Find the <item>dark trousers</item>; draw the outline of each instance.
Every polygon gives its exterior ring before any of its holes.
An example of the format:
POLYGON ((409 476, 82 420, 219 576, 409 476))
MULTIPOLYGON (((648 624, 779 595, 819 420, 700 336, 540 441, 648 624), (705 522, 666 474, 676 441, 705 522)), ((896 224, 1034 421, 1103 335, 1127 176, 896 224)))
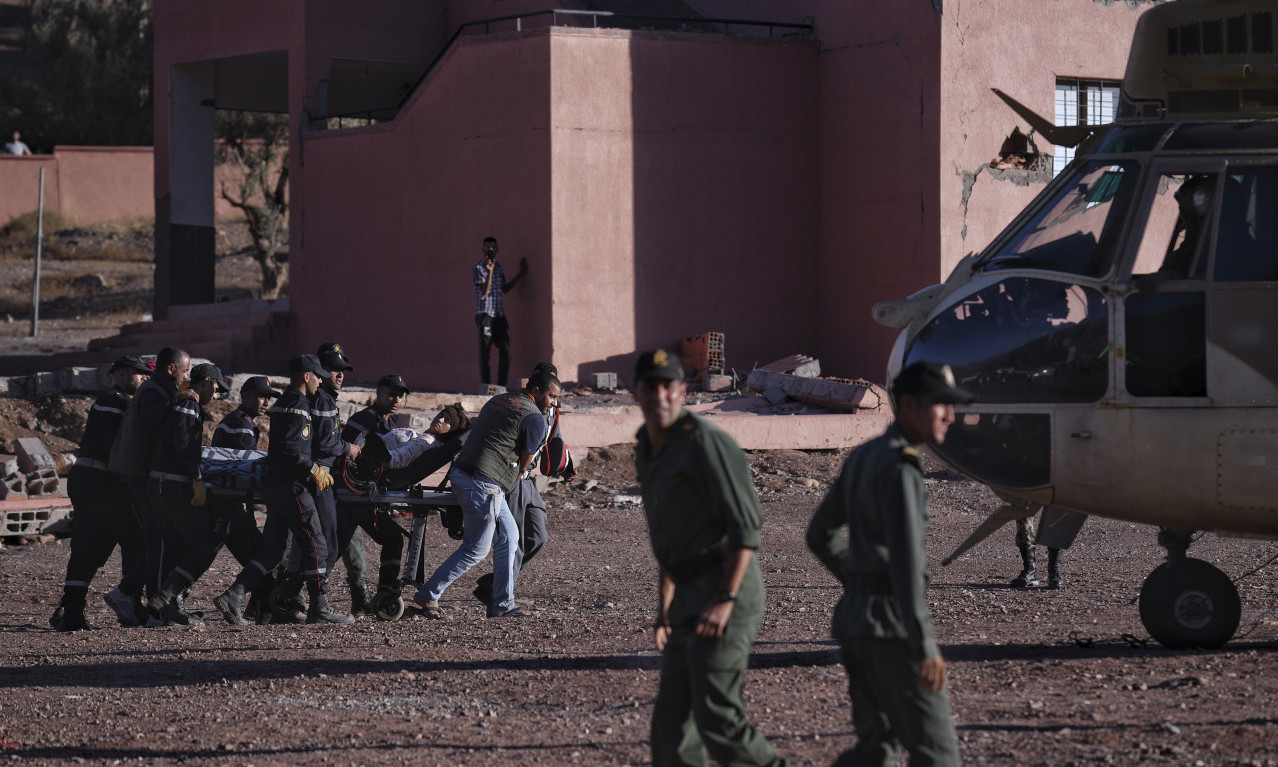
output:
POLYGON ((537 489, 535 481, 530 478, 520 478, 507 495, 507 501, 519 531, 515 570, 516 576, 544 546, 548 539, 547 526, 547 514, 544 501, 537 489))
POLYGON ((76 600, 82 605, 93 577, 109 558, 116 545, 121 546, 121 591, 133 597, 141 596, 142 570, 139 564, 142 560, 144 545, 141 523, 126 488, 116 476, 98 468, 74 467, 68 478, 68 492, 73 508, 71 545, 64 586, 63 606, 69 606, 68 598, 76 600))
MULTIPOLYGON (((263 543, 263 535, 257 526, 256 519, 252 507, 242 503, 219 499, 210 499, 210 504, 214 504, 213 509, 215 524, 215 538, 222 543, 242 567, 247 567, 260 553, 263 543)), ((269 574, 258 586, 260 594, 265 594, 274 588, 275 578, 269 574)))
POLYGON ((172 567, 162 580, 161 592, 170 597, 198 580, 213 563, 221 543, 215 532, 213 511, 208 504, 201 507, 192 506, 193 489, 190 482, 151 478, 148 487, 153 509, 168 546, 173 550, 172 567))
POLYGON ((148 488, 148 477, 125 477, 124 481, 138 513, 143 533, 144 545, 144 553, 141 559, 142 581, 147 596, 158 594, 162 578, 171 569, 172 557, 171 547, 167 547, 162 528, 155 516, 148 488))
POLYGON ((509 325, 505 316, 495 317, 484 314, 476 314, 476 324, 478 328, 481 382, 488 385, 491 381, 490 359, 490 348, 495 345, 498 351, 498 371, 497 384, 503 387, 507 385, 509 366, 509 325))
POLYGON ((290 531, 300 556, 300 572, 308 583, 318 583, 321 594, 326 590, 328 549, 314 499, 309 489, 300 482, 264 485, 263 492, 267 508, 267 518, 264 526, 262 548, 253 561, 240 572, 235 581, 250 591, 282 561, 290 531))
POLYGON ((344 548, 356 539, 357 530, 362 529, 381 547, 378 580, 378 587, 394 587, 398 581, 404 545, 404 537, 399 527, 386 513, 371 505, 342 503, 338 505, 338 544, 344 548))
POLYGON ((353 589, 365 581, 366 569, 362 536, 356 535, 357 529, 354 525, 349 526, 347 535, 343 538, 341 531, 343 525, 336 500, 334 488, 330 487, 315 494, 315 501, 319 514, 327 545, 328 559, 326 563, 327 570, 330 574, 340 556, 345 566, 348 582, 353 589))
POLYGON ((842 754, 834 764, 840 767, 867 765, 887 767, 896 765, 902 745, 910 753, 910 766, 958 766, 960 762, 956 733, 951 717, 947 691, 932 693, 923 691, 919 683, 920 663, 911 657, 907 643, 902 640, 859 637, 839 640, 843 663, 847 672, 854 727, 857 735, 857 745, 842 754))

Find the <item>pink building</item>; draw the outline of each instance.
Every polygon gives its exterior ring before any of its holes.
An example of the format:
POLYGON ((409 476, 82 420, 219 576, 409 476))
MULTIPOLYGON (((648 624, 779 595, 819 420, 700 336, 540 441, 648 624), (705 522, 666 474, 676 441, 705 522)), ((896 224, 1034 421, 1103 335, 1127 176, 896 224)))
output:
POLYGON ((350 349, 362 380, 394 370, 419 387, 472 390, 478 383, 471 272, 485 235, 496 236, 508 275, 527 257, 529 276, 504 298, 512 326, 513 380, 547 358, 571 381, 604 370, 628 376, 635 351, 709 330, 725 332, 728 365, 742 369, 796 352, 819 356, 827 373, 879 379, 893 334, 871 321, 870 307, 940 280, 966 252, 978 250, 1050 179, 1050 157, 1039 157, 1030 170, 988 168, 1013 128, 1028 129, 989 89, 996 86, 1051 120, 1061 100, 1075 99, 1084 119, 1097 122, 1106 84, 1121 78, 1136 16, 1148 3, 1101 0, 612 0, 374 0, 356 5, 338 0, 220 0, 198 3, 156 0, 156 115, 157 309, 213 300, 213 115, 216 108, 287 112, 291 120, 291 308, 300 352, 335 339, 350 349), (684 20, 538 13, 588 7, 684 20))

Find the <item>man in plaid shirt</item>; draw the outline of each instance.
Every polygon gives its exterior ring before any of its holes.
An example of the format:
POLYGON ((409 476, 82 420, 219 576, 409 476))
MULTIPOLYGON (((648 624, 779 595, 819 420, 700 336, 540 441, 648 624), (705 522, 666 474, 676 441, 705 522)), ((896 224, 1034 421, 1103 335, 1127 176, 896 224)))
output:
POLYGON ((481 380, 484 385, 491 383, 490 350, 493 345, 497 345, 499 362, 497 384, 504 387, 507 383, 509 366, 509 325, 504 313, 502 294, 512 289, 527 272, 527 259, 521 257, 518 274, 507 282, 501 266, 497 261, 498 245, 495 237, 486 237, 483 242, 484 257, 473 268, 473 281, 476 299, 476 322, 479 332, 480 368, 481 380))

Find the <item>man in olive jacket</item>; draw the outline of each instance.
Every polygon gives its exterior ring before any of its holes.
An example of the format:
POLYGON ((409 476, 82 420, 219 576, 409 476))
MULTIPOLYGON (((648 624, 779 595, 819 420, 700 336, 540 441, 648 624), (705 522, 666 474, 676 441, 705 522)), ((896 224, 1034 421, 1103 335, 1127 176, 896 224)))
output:
POLYGON ((954 419, 953 403, 970 402, 973 396, 957 387, 949 367, 921 361, 906 368, 891 385, 897 419, 883 435, 854 449, 807 529, 807 545, 846 589, 833 618, 833 636, 839 643, 847 675, 857 744, 841 755, 834 765, 895 765, 902 745, 910 753, 910 765, 959 765, 959 752, 946 689, 946 667, 936 642, 925 597, 928 575, 924 537, 928 521, 928 505, 919 448, 924 443, 942 444, 954 419), (846 538, 839 533, 845 525, 850 533, 846 538))
POLYGON ((722 765, 786 765, 763 735, 751 725, 744 707, 743 686, 749 654, 764 613, 764 585, 754 554, 760 543, 761 514, 748 463, 741 448, 723 431, 683 409, 686 387, 680 360, 661 349, 641 355, 637 363, 633 393, 646 419, 637 436, 636 463, 653 552, 660 569, 658 610, 654 624, 654 644, 664 658, 651 729, 651 751, 654 766, 705 764, 705 752, 722 765))

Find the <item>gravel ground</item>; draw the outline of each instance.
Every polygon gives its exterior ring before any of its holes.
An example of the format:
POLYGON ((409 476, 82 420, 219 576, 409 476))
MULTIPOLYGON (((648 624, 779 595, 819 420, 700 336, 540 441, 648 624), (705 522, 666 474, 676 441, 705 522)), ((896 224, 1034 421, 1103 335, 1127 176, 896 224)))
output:
MULTIPOLYGON (((580 479, 598 479, 593 490, 563 489, 549 494, 551 542, 520 580, 518 595, 543 611, 529 620, 489 621, 469 595, 476 572, 467 575, 441 601, 454 619, 441 622, 413 617, 341 627, 296 626, 232 627, 215 618, 205 629, 120 629, 100 600, 109 578, 95 580, 89 617, 100 630, 63 635, 46 623, 59 594, 68 543, 4 547, 0 558, 0 757, 31 763, 242 765, 331 764, 515 765, 646 764, 648 728, 659 660, 649 645, 656 577, 640 509, 612 500, 633 487, 632 449, 619 446, 595 452, 582 466, 580 479)), ((1242 580, 1242 636, 1215 652, 1171 652, 1149 642, 1133 602, 1144 575, 1162 560, 1151 529, 1093 518, 1068 554, 1065 589, 1011 589, 1004 584, 1020 569, 1010 526, 947 568, 938 563, 996 504, 987 489, 932 466, 933 525, 928 544, 935 574, 929 595, 939 640, 950 665, 954 713, 966 763, 996 765, 1278 765, 1277 678, 1268 662, 1278 642, 1277 601, 1267 571, 1242 580)), ((751 717, 794 764, 828 764, 853 741, 843 672, 827 630, 840 591, 803 547, 803 528, 844 456, 776 450, 751 455, 766 520, 760 559, 770 603, 746 684, 751 717)), ((1236 577, 1267 561, 1275 546, 1206 536, 1190 550, 1236 577)), ((191 595, 190 608, 212 611, 210 599, 232 580, 236 567, 225 552, 191 595)), ((454 544, 432 525, 428 565, 438 564, 454 544)), ((341 573, 334 576, 337 603, 346 604, 341 573)), ((119 562, 114 556, 104 571, 115 578, 119 562)))

